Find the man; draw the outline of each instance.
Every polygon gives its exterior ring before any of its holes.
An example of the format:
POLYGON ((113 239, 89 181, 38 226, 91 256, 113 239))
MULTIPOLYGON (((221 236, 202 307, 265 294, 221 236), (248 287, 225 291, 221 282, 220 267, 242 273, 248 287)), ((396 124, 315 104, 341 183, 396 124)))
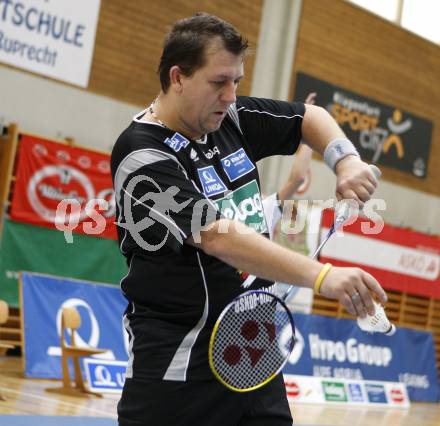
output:
POLYGON ((244 395, 231 392, 216 381, 210 371, 207 358, 208 341, 214 322, 225 305, 242 292, 243 276, 237 271, 246 271, 257 276, 251 288, 269 288, 277 281, 313 287, 326 297, 339 299, 348 310, 361 316, 373 311, 372 292, 385 301, 385 293, 373 277, 356 268, 331 268, 281 247, 267 239, 267 226, 262 208, 256 161, 273 154, 294 154, 301 137, 322 155, 336 172, 338 198, 354 198, 361 203, 369 199, 376 186, 375 178, 331 117, 322 108, 300 104, 236 96, 237 85, 243 76, 243 61, 248 42, 229 24, 211 15, 198 14, 176 23, 166 38, 159 68, 162 90, 150 107, 138 114, 118 139, 112 153, 112 172, 116 194, 120 247, 129 264, 129 272, 121 282, 122 290, 129 302, 124 319, 130 338, 130 353, 124 389, 118 408, 119 425, 178 426, 195 425, 211 426, 220 425, 291 425, 292 421, 281 375, 262 388, 244 395))

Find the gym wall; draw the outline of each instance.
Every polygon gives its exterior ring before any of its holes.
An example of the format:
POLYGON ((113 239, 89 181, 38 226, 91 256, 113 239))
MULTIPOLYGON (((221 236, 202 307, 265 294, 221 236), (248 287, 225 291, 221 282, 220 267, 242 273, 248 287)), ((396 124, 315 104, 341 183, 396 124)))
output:
POLYGON ((102 0, 89 85, 86 90, 0 63, 0 124, 18 123, 21 129, 55 139, 70 137, 78 144, 109 151, 119 134, 129 123, 133 115, 149 104, 157 96, 160 86, 156 71, 162 47, 163 37, 177 19, 191 15, 198 11, 203 11, 217 15, 235 25, 250 40, 251 52, 247 59, 245 68, 247 76, 238 89, 241 94, 249 94, 252 81, 252 73, 258 36, 261 17, 262 0, 249 1, 209 0, 152 0, 144 1, 102 0))
POLYGON ((295 73, 300 71, 388 105, 397 107, 433 122, 433 132, 427 179, 421 179, 393 169, 383 167, 384 179, 403 186, 435 195, 440 196, 440 114, 440 47, 396 25, 345 1, 303 0, 295 63, 291 87, 295 87, 295 73))

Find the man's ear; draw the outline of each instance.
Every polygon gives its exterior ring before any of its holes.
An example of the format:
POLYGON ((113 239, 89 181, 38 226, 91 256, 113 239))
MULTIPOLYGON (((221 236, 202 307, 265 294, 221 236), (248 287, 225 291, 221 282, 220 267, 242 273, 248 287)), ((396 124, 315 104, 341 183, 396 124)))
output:
POLYGON ((183 88, 182 81, 183 74, 182 73, 179 66, 176 65, 171 67, 169 72, 170 80, 170 87, 175 91, 179 93, 181 92, 183 88))

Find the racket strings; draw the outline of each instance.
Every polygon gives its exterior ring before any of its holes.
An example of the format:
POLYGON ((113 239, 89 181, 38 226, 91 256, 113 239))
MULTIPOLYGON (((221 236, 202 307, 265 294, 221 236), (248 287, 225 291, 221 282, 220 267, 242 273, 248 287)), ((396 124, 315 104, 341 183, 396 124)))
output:
POLYGON ((243 390, 255 387, 268 380, 280 371, 288 357, 294 341, 294 335, 290 318, 282 304, 278 302, 276 298, 268 293, 256 292, 250 295, 244 295, 235 300, 226 311, 218 323, 218 327, 214 337, 212 351, 212 359, 214 368, 221 380, 231 387, 243 390))

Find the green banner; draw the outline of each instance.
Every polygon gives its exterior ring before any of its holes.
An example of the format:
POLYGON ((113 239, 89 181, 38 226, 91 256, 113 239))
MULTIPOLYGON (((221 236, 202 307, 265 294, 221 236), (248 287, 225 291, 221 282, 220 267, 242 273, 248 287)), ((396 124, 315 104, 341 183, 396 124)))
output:
POLYGON ((117 241, 73 233, 73 242, 68 244, 64 237, 64 233, 56 230, 5 220, 0 249, 0 298, 6 301, 11 306, 18 307, 18 277, 19 271, 26 271, 35 272, 118 285, 122 277, 126 275, 128 269, 124 258, 119 250, 117 241))

